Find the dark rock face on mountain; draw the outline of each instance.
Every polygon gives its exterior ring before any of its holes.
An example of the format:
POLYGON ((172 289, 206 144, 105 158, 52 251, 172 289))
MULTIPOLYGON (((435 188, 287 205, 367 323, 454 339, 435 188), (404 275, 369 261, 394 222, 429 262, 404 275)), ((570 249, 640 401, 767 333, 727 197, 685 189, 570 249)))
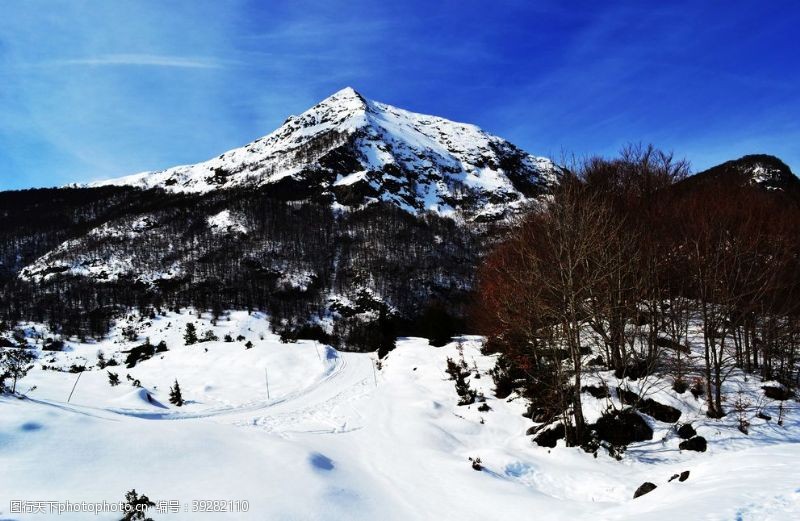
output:
POLYGON ((293 116, 270 135, 205 162, 96 183, 92 186, 0 193, 0 320, 32 319, 60 324, 70 334, 101 334, 111 318, 132 307, 145 309, 194 305, 204 309, 246 308, 267 310, 277 331, 287 338, 302 336, 331 340, 345 348, 372 349, 377 334, 426 332, 445 323, 460 330, 479 258, 486 250, 492 227, 533 204, 557 183, 561 171, 547 159, 531 156, 517 147, 474 126, 418 114, 368 100, 351 89, 344 89, 298 116, 293 116), (435 315, 453 318, 433 325, 424 322, 435 315))

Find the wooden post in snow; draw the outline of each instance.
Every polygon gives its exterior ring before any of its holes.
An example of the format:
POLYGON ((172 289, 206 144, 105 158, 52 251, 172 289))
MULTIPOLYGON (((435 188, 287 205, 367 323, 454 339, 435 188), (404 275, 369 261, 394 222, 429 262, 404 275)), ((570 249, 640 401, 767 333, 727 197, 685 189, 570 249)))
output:
POLYGON ((69 403, 76 387, 81 376, 83 371, 79 372, 75 382, 71 391, 68 398, 67 403, 69 403))

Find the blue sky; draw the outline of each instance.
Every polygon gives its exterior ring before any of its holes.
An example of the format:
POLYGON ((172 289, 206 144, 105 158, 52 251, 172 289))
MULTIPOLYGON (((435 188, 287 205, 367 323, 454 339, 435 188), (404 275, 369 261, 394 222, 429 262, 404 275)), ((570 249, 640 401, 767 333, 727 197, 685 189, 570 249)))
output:
POLYGON ((800 172, 800 5, 791 1, 549 2, 527 1, 260 1, 129 1, 31 0, 0 5, 0 189, 56 185, 94 180, 203 160, 269 133, 289 115, 299 113, 344 86, 352 86, 367 97, 412 110, 476 124, 538 155, 611 155, 628 142, 650 142, 689 159, 696 170, 748 153, 772 153, 800 172))

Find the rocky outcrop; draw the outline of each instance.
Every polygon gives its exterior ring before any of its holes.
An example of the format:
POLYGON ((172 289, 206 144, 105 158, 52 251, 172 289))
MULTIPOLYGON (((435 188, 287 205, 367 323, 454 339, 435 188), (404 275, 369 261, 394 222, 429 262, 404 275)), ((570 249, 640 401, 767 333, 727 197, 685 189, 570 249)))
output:
POLYGON ((651 492, 657 488, 657 486, 650 482, 644 482, 635 492, 633 498, 635 499, 651 492))
POLYGON ((677 430, 678 436, 682 439, 687 440, 695 436, 696 432, 692 425, 687 423, 680 426, 677 430))
POLYGON ((762 386, 762 389, 767 397, 771 399, 781 401, 790 399, 794 397, 795 393, 783 386, 773 385, 769 386, 762 386))
POLYGON ((533 441, 540 446, 544 447, 553 448, 556 446, 558 439, 565 439, 566 430, 563 424, 559 424, 541 431, 539 434, 534 437, 533 441))
POLYGON ((650 398, 640 398, 639 395, 626 389, 618 388, 618 394, 622 403, 636 407, 639 411, 652 417, 657 420, 667 423, 675 423, 681 417, 681 412, 675 408, 658 402, 650 398))
POLYGON ((653 430, 641 416, 631 409, 619 411, 615 411, 609 414, 602 416, 595 424, 590 426, 596 433, 599 439, 616 446, 627 445, 634 442, 650 440, 653 438, 653 430))
POLYGON ((707 442, 705 438, 701 436, 696 436, 692 438, 684 441, 679 444, 679 450, 687 450, 701 452, 705 452, 707 449, 707 442))

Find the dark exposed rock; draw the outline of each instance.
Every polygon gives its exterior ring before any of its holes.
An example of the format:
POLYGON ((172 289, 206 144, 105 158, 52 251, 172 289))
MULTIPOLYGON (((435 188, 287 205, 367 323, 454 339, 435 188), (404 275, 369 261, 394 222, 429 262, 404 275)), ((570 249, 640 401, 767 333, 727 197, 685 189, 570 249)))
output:
POLYGON ((598 386, 583 386, 581 391, 589 394, 595 398, 599 399, 608 398, 609 394, 607 388, 598 386))
POLYGON ((637 380, 650 374, 650 367, 646 360, 633 360, 624 367, 615 370, 615 377, 621 379, 626 377, 632 380, 637 380))
POLYGON ((482 463, 480 458, 474 458, 474 459, 470 457, 469 459, 471 462, 471 467, 476 471, 482 471, 483 469, 482 463))
POLYGON ((657 420, 667 423, 674 423, 680 418, 681 413, 677 408, 662 404, 650 398, 639 399, 638 395, 626 389, 618 388, 618 394, 623 404, 635 406, 640 411, 652 417, 657 420))
POLYGON ((547 410, 543 409, 538 409, 531 419, 536 422, 545 422, 551 419, 551 414, 547 410))
POLYGON ((667 423, 674 423, 680 418, 681 413, 677 408, 662 404, 651 399, 645 399, 640 405, 640 409, 645 413, 660 421, 667 423))
POLYGON ((599 355, 587 361, 587 365, 592 366, 600 366, 604 365, 604 361, 603 356, 599 355))
POLYGON ((555 426, 542 431, 532 440, 539 445, 545 447, 554 448, 556 445, 558 440, 564 438, 566 433, 564 425, 559 423, 555 426))
POLYGON ((790 399, 794 396, 794 392, 782 386, 761 386, 765 394, 768 398, 775 400, 786 400, 790 399))
POLYGON ((655 342, 656 346, 661 348, 670 349, 680 352, 685 353, 689 353, 690 351, 689 347, 685 345, 668 338, 662 337, 658 337, 655 342))
POLYGON ((681 482, 683 482, 687 480, 689 476, 690 472, 690 471, 686 470, 688 471, 684 471, 679 474, 674 474, 668 481, 668 482, 672 482, 673 480, 677 479, 681 482))
POLYGON ((678 436, 682 439, 687 440, 695 436, 696 432, 692 425, 687 423, 680 426, 677 431, 678 436))
POLYGON ((657 486, 650 482, 644 482, 635 492, 633 498, 635 499, 639 497, 649 493, 657 488, 657 486))
POLYGON ((679 450, 688 450, 700 452, 705 452, 707 448, 707 443, 706 439, 701 436, 696 436, 688 440, 684 441, 679 444, 679 450))
POLYGON ((42 349, 46 351, 57 351, 59 352, 64 350, 65 344, 62 340, 54 340, 48 337, 44 342, 42 349))
POLYGON ((651 440, 653 436, 653 431, 643 418, 631 409, 627 409, 622 411, 616 411, 610 414, 602 416, 597 423, 591 426, 597 433, 598 438, 611 444, 617 446, 626 445, 630 443, 641 441, 651 440))
POLYGON ((355 206, 362 204, 370 197, 375 197, 379 194, 376 189, 370 185, 368 181, 364 180, 350 185, 333 186, 333 191, 337 199, 341 204, 355 206))
POLYGON ((528 409, 523 415, 523 416, 528 418, 535 422, 539 423, 546 422, 551 418, 549 412, 544 408, 531 405, 528 409))
POLYGON ((770 421, 772 419, 770 415, 767 414, 762 411, 760 411, 757 413, 757 417, 766 421, 770 421))
POLYGON ((155 352, 155 346, 148 343, 147 343, 137 346, 126 351, 122 351, 122 353, 128 353, 125 362, 127 368, 131 368, 135 367, 137 363, 151 358, 155 352))
POLYGON ((353 143, 352 137, 344 144, 338 147, 332 149, 318 159, 321 166, 336 172, 356 172, 363 168, 358 159, 358 154, 353 143))
POLYGON ((639 396, 635 393, 626 389, 619 387, 618 386, 617 390, 620 401, 625 404, 632 405, 636 404, 639 400, 639 396))

